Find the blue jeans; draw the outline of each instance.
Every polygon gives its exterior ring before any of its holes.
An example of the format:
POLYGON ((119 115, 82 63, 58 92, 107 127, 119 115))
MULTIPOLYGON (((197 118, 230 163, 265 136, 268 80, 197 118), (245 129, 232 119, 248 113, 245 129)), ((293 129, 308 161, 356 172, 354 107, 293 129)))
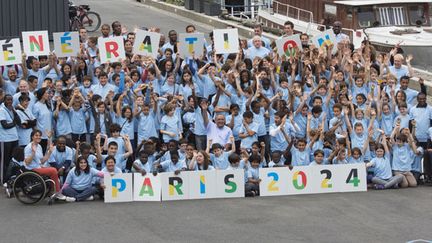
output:
POLYGON ((73 187, 68 187, 62 190, 63 195, 76 198, 77 201, 81 201, 85 200, 91 196, 93 196, 97 191, 96 187, 92 186, 83 190, 78 190, 71 188, 73 187))

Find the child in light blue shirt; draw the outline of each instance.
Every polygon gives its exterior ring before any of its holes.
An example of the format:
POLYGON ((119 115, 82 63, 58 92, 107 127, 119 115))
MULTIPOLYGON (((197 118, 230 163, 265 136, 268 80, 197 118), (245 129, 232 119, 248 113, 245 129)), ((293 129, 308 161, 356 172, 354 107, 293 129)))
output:
POLYGON ((179 156, 177 151, 170 151, 170 153, 171 159, 169 160, 164 161, 155 164, 156 168, 164 172, 174 172, 177 176, 181 171, 185 171, 187 168, 186 164, 184 160, 179 160, 179 156))
POLYGON ((207 151, 205 152, 209 153, 209 149, 211 143, 212 145, 212 149, 213 153, 210 153, 210 160, 215 168, 215 169, 220 170, 225 170, 229 167, 229 163, 228 158, 231 154, 235 152, 235 146, 234 137, 232 136, 231 135, 230 139, 232 146, 231 145, 231 150, 227 152, 224 152, 224 150, 223 146, 217 143, 212 144, 212 140, 210 139, 208 140, 207 151))
POLYGON ((144 177, 147 173, 151 173, 154 172, 154 169, 151 163, 149 163, 148 159, 148 155, 144 150, 140 150, 138 154, 139 157, 133 163, 132 168, 132 172, 134 172, 141 173, 144 177))
POLYGON ((241 140, 241 148, 247 149, 251 148, 253 143, 257 141, 258 141, 258 136, 257 134, 259 126, 257 123, 253 122, 253 118, 254 116, 252 112, 250 111, 246 111, 243 115, 243 124, 239 132, 239 137, 241 140))
POLYGON ((247 176, 247 181, 245 187, 245 195, 248 196, 254 196, 259 195, 259 184, 261 180, 260 181, 259 174, 259 168, 261 161, 261 157, 253 154, 249 157, 250 167, 248 167, 246 172, 247 176))
POLYGON ((376 157, 374 158, 368 163, 366 165, 367 168, 374 167, 374 175, 372 181, 375 185, 375 189, 382 189, 397 188, 399 183, 403 181, 403 175, 397 175, 393 176, 392 173, 390 161, 390 154, 387 145, 386 137, 383 131, 382 136, 381 144, 377 144, 375 151, 376 157))
POLYGON ((62 193, 67 196, 66 201, 69 202, 88 200, 93 200, 93 196, 97 191, 96 187, 93 185, 94 177, 98 177, 103 178, 104 176, 103 172, 102 172, 90 167, 87 161, 84 157, 79 157, 75 163, 75 167, 71 169, 62 188, 62 193))

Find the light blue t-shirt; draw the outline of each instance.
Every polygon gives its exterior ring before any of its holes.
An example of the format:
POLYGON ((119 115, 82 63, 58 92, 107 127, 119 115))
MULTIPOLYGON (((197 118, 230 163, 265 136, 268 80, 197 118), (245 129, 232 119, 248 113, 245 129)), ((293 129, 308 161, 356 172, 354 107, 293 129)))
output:
MULTIPOLYGON (((18 134, 17 125, 7 129, 0 125, 0 142, 5 142, 18 141, 18 134)), ((0 121, 5 121, 9 123, 13 122, 14 115, 12 111, 11 111, 2 104, 0 106, 0 121)))
POLYGON ((57 134, 66 135, 68 135, 72 133, 72 131, 70 119, 68 111, 61 109, 58 113, 58 115, 55 123, 56 131, 57 134))
POLYGON ((257 180, 259 179, 259 166, 258 168, 254 168, 250 166, 250 167, 247 168, 247 178, 249 178, 257 180))
POLYGON ((392 170, 401 171, 410 171, 412 167, 412 163, 414 162, 414 156, 415 156, 412 150, 409 145, 409 144, 405 143, 401 146, 396 145, 398 144, 393 145, 392 150, 393 148, 393 153, 392 170))
POLYGON ((36 102, 33 107, 33 114, 37 120, 37 129, 38 129, 43 132, 42 133, 42 137, 43 139, 47 139, 48 137, 46 133, 46 131, 52 131, 52 111, 48 108, 46 104, 40 102, 36 102))
POLYGON ((75 167, 71 169, 66 178, 65 184, 67 184, 74 189, 80 191, 82 191, 91 187, 94 181, 94 177, 103 177, 103 172, 96 170, 98 169, 90 168, 90 169, 88 173, 83 172, 82 170, 78 176, 75 172, 76 168, 77 167, 75 167))
MULTIPOLYGON (((136 159, 133 163, 134 165, 138 167, 142 170, 143 170, 147 173, 151 173, 153 172, 153 168, 152 163, 149 163, 148 159, 147 162, 143 164, 140 159, 136 159)), ((137 172, 135 168, 132 165, 132 172, 137 172)))
POLYGON ((164 172, 175 172, 177 170, 182 170, 187 168, 186 164, 184 160, 179 160, 175 165, 171 160, 167 160, 160 163, 164 172))
MULTIPOLYGON (((116 166, 114 168, 114 172, 115 174, 120 173, 122 173, 122 170, 116 166)), ((110 173, 105 166, 101 171, 105 173, 110 173)))
POLYGON ((48 72, 45 71, 44 68, 40 68, 39 70, 35 71, 33 69, 29 69, 28 72, 28 76, 33 76, 37 77, 38 81, 37 87, 39 90, 42 86, 43 82, 45 78, 48 73, 48 72))
POLYGON ((379 158, 377 157, 372 159, 370 163, 371 163, 373 168, 374 168, 374 176, 379 178, 382 179, 387 180, 391 178, 392 176, 392 172, 390 162, 390 158, 389 160, 390 154, 388 153, 386 153, 384 157, 379 158))
POLYGON ((52 152, 48 161, 50 165, 54 164, 58 167, 62 167, 63 166, 67 169, 72 166, 74 160, 73 155, 74 157, 74 153, 73 150, 69 147, 66 146, 65 151, 63 152, 58 151, 58 150, 56 147, 52 152))
POLYGON ((164 142, 168 142, 173 139, 177 141, 179 140, 179 135, 182 131, 182 126, 181 119, 175 114, 172 116, 164 115, 161 120, 161 125, 160 129, 163 130, 170 132, 175 134, 175 137, 168 136, 167 134, 163 134, 163 138, 164 142))
MULTIPOLYGON (((41 168, 41 164, 40 163, 42 158, 44 157, 43 152, 41 145, 38 144, 36 150, 35 155, 34 155, 29 165, 25 164, 25 168, 29 170, 35 169, 37 168, 41 168)), ((27 158, 31 156, 32 154, 32 143, 29 143, 24 149, 24 157, 27 158)))
POLYGON ((258 57, 263 58, 269 55, 270 52, 269 49, 268 49, 264 47, 256 48, 255 46, 251 46, 253 47, 248 48, 245 54, 245 57, 250 59, 253 60, 254 60, 255 57, 258 57))
POLYGON ((292 166, 305 166, 310 164, 310 150, 308 146, 307 145, 303 151, 298 150, 294 145, 291 149, 292 159, 292 166))
POLYGON ((85 108, 81 108, 77 111, 76 111, 72 108, 70 108, 69 113, 69 118, 71 122, 71 129, 72 133, 77 134, 84 134, 87 132, 86 123, 86 115, 85 108))
POLYGON ((411 108, 410 113, 410 117, 416 121, 416 130, 415 135, 419 142, 426 142, 429 138, 428 134, 428 130, 430 126, 430 122, 432 118, 432 107, 428 105, 428 106, 424 108, 415 106, 411 108))
MULTIPOLYGON (((254 131, 255 133, 254 135, 245 137, 246 138, 241 139, 241 148, 251 149, 253 143, 257 141, 258 141, 258 135, 257 133, 260 125, 257 123, 253 122, 249 124, 248 123, 249 130, 254 131)), ((247 133, 247 129, 245 128, 243 124, 242 123, 242 127, 240 129, 239 133, 247 133)))
POLYGON ((155 124, 155 118, 152 112, 150 111, 149 115, 145 115, 141 113, 138 118, 139 125, 138 126, 138 139, 137 144, 141 143, 143 140, 147 140, 151 137, 158 137, 155 124))
POLYGON ((212 164, 215 168, 216 169, 220 170, 224 170, 228 168, 229 164, 228 158, 231 153, 232 152, 222 152, 222 154, 218 157, 211 153, 210 155, 210 159, 212 163, 212 164))
MULTIPOLYGON (((199 165, 199 167, 197 163, 195 163, 193 170, 193 171, 197 171, 204 170, 204 169, 203 165, 199 165)), ((208 170, 215 170, 215 169, 212 165, 208 165, 207 171, 208 170)))

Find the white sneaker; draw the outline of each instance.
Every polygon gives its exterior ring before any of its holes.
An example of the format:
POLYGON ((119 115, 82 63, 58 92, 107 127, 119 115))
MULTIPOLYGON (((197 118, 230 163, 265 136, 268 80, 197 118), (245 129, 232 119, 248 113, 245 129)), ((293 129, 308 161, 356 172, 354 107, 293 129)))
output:
POLYGON ((93 195, 89 197, 84 201, 93 201, 94 200, 94 196, 93 195))
POLYGON ((8 198, 11 198, 12 192, 12 190, 8 188, 6 188, 5 191, 8 198))
POLYGON ((59 192, 60 193, 56 193, 55 196, 56 199, 64 201, 64 199, 65 201, 67 197, 61 193, 59 192))
POLYGON ((72 197, 66 197, 65 201, 68 202, 75 202, 76 200, 76 198, 72 197))

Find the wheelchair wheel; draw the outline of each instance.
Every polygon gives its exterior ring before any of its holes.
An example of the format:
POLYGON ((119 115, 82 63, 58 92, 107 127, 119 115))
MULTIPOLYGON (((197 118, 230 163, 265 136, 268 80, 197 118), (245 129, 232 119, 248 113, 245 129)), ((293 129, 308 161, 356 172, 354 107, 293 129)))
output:
POLYGON ((19 175, 15 180, 13 186, 13 190, 14 194, 18 201, 24 204, 34 204, 40 201, 45 198, 47 191, 45 181, 39 174, 32 172, 26 172, 19 175))

